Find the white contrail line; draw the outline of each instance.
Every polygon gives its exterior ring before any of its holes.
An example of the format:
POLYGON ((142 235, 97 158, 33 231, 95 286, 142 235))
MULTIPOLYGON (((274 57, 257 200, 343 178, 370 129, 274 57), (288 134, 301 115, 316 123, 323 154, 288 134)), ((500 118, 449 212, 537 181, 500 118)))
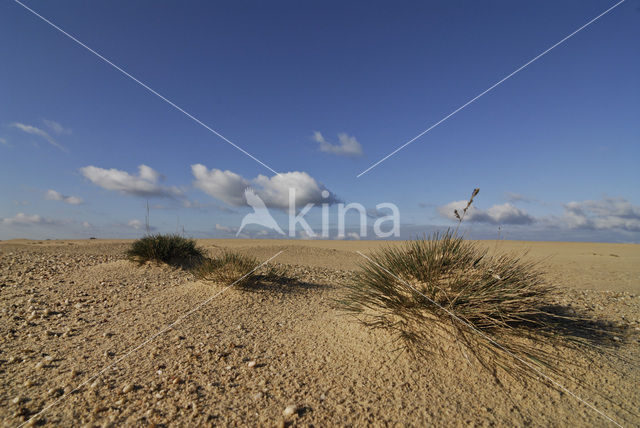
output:
POLYGON ((505 348, 494 339, 475 327, 470 323, 462 319, 430 298, 396 275, 370 258, 359 251, 355 251, 361 256, 389 274, 428 300, 432 304, 444 311, 453 318, 465 325, 469 327, 474 331, 511 356, 528 367, 563 391, 589 407, 603 417, 617 426, 623 428, 619 423, 597 408, 558 382, 553 379, 531 364, 511 352, 505 348))
POLYGON ((82 42, 24 4, 18 0, 13 1, 18 4, 63 34, 126 76, 176 109, 197 123, 223 140, 255 161, 275 174, 280 175, 279 173, 266 164, 213 129, 191 114, 162 95, 103 56, 82 42))
POLYGON ((102 369, 96 374, 92 376, 80 384, 74 389, 68 393, 64 394, 56 400, 44 408, 17 427, 19 428, 28 423, 35 418, 39 417, 43 413, 66 397, 72 394, 91 381, 97 378, 105 372, 129 356, 172 328, 180 322, 207 304, 215 298, 261 267, 281 254, 285 250, 282 250, 277 253, 220 291, 199 304, 195 307, 175 320, 175 321, 151 336, 144 341, 110 364, 102 369))
POLYGON ((360 173, 356 177, 358 178, 365 174, 375 167, 389 158, 451 117, 486 94, 540 58, 581 31, 623 3, 626 0, 621 0, 573 32, 538 55, 479 94, 423 131, 416 136, 399 147, 360 173))

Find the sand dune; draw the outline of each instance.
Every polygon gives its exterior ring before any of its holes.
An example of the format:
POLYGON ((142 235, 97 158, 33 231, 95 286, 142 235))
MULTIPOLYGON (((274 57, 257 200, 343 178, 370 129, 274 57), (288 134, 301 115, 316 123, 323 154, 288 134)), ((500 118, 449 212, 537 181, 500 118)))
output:
MULTIPOLYGON (((288 266, 298 283, 246 291, 198 281, 189 273, 172 267, 147 264, 140 266, 123 259, 127 241, 13 241, 0 242, 1 334, 3 345, 0 355, 0 419, 4 426, 17 426, 44 409, 33 421, 53 426, 282 426, 387 426, 498 426, 614 426, 606 418, 567 394, 540 381, 519 382, 507 377, 497 379, 464 359, 454 344, 446 356, 418 360, 399 351, 387 333, 370 331, 341 314, 334 302, 362 259, 355 251, 368 253, 389 242, 343 241, 198 240, 211 254, 229 248, 265 259, 284 251, 275 261, 288 266), (293 413, 285 416, 283 411, 292 404, 293 413)), ((610 320, 638 332, 640 326, 640 245, 504 241, 497 243, 501 251, 528 249, 530 257, 545 258, 548 280, 562 288, 561 302, 601 319, 610 320)), ((582 382, 581 386, 567 376, 566 387, 624 426, 639 425, 640 342, 635 338, 629 343, 611 343, 616 358, 606 358, 596 352, 561 352, 568 365, 561 369, 582 382)), ((482 242, 493 250, 496 242, 482 242)))

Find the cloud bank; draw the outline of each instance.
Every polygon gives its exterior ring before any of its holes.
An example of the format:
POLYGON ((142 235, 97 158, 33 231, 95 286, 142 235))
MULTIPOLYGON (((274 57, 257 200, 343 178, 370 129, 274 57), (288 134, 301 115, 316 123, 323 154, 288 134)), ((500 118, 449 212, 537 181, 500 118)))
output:
MULTIPOLYGON (((464 221, 475 223, 484 223, 498 225, 523 225, 535 223, 535 219, 523 210, 516 207, 510 203, 503 203, 505 204, 495 205, 486 210, 479 209, 472 205, 468 210, 464 221)), ((456 210, 462 212, 468 201, 462 201, 455 201, 439 207, 436 209, 442 217, 457 221, 453 211, 456 210)))
POLYGON ((590 229, 594 230, 611 229, 618 229, 635 232, 640 231, 640 207, 633 205, 625 199, 620 197, 616 198, 606 197, 599 201, 589 200, 579 202, 573 201, 564 205, 565 211, 562 219, 570 229, 590 229))
POLYGON ((2 218, 0 222, 5 225, 20 226, 45 225, 51 225, 60 223, 60 222, 53 220, 48 219, 36 214, 32 215, 28 215, 23 213, 17 213, 14 217, 6 218, 2 218))

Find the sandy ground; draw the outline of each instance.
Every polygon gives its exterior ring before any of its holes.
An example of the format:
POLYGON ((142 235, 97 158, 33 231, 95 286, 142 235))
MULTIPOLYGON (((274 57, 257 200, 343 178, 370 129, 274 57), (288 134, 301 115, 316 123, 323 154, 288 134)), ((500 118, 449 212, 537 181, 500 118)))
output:
MULTIPOLYGON (((248 253, 264 260, 283 250, 275 261, 288 266, 297 283, 279 287, 271 286, 249 291, 196 281, 190 273, 166 266, 133 264, 123 257, 128 241, 12 241, 0 242, 0 338, 0 425, 17 427, 40 412, 29 424, 55 426, 478 426, 616 426, 597 411, 540 380, 518 382, 506 377, 498 379, 464 360, 454 347, 446 358, 418 359, 397 351, 386 332, 370 331, 341 314, 334 302, 362 259, 355 251, 368 253, 387 243, 374 242, 235 240, 202 240, 198 243, 212 253, 228 248, 248 253), (287 406, 293 406, 290 416, 282 414, 287 406)), ((528 249, 530 257, 545 258, 548 280, 560 287, 562 304, 640 332, 640 245, 488 241, 481 244, 504 251, 528 249)), ((627 342, 611 340, 612 355, 560 350, 566 363, 563 385, 623 426, 640 426, 640 343, 636 337, 627 342)))

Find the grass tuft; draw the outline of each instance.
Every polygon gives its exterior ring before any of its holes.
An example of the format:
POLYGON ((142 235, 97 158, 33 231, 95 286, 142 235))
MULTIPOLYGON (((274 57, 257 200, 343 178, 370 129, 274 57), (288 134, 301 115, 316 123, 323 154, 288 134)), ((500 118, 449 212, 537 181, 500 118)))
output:
MULTIPOLYGON (((489 254, 487 250, 459 236, 457 229, 408 242, 401 246, 388 247, 368 257, 340 302, 342 308, 369 327, 388 330, 400 341, 403 348, 418 356, 444 355, 457 347, 468 360, 472 354, 480 364, 495 374, 498 367, 517 377, 536 376, 530 365, 546 367, 557 373, 559 360, 556 352, 549 352, 549 345, 557 345, 582 348, 610 342, 610 328, 588 319, 569 315, 567 309, 550 304, 556 299, 556 289, 545 281, 538 263, 522 255, 506 254, 489 254)), ((479 189, 474 189, 468 204, 461 212, 456 210, 454 214, 461 224, 479 189)))
POLYGON ((202 250, 196 246, 195 240, 186 238, 176 234, 159 234, 155 235, 149 235, 135 241, 127 252, 128 259, 143 263, 149 261, 160 262, 183 267, 188 266, 192 266, 203 260, 204 254, 202 250))
POLYGON ((201 263, 194 267, 193 272, 196 277, 202 280, 209 281, 225 285, 235 284, 235 285, 246 289, 254 287, 261 283, 270 282, 281 282, 286 279, 284 270, 271 265, 264 265, 256 269, 261 264, 256 258, 238 253, 230 252, 225 252, 216 257, 203 259, 201 263))

